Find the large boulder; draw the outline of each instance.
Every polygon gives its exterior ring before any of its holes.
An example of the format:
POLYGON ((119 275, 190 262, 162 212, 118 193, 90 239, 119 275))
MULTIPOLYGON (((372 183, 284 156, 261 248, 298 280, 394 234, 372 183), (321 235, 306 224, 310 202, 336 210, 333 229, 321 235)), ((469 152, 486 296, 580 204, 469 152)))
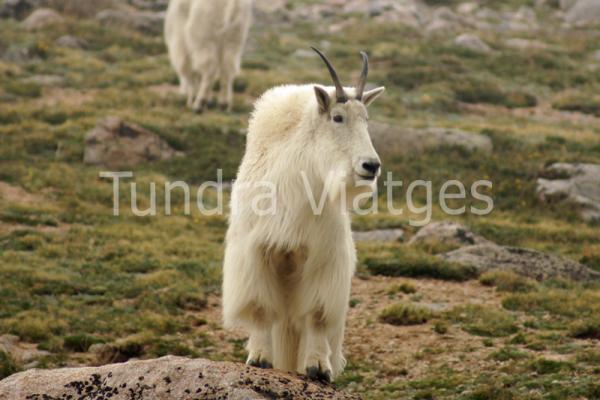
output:
POLYGON ((109 168, 117 168, 134 165, 145 162, 160 161, 168 160, 178 155, 167 143, 155 134, 137 125, 125 122, 116 117, 108 117, 98 123, 96 127, 86 134, 85 140, 84 163, 109 168))
POLYGON ((21 400, 70 399, 152 400, 209 399, 250 400, 277 399, 356 399, 357 397, 336 390, 331 386, 310 381, 303 377, 274 370, 259 369, 241 364, 169 356, 155 360, 137 361, 91 368, 73 368, 53 370, 30 370, 10 376, 0 382, 0 399, 21 400))
POLYGON ((153 34, 159 34, 162 32, 165 18, 165 12, 139 11, 129 11, 122 9, 106 9, 96 14, 96 19, 105 26, 131 28, 135 29, 144 33, 153 34))
POLYGON ((578 0, 568 11, 565 17, 566 21, 571 24, 579 25, 586 24, 600 24, 600 1, 596 0, 578 0))
POLYGON ((460 223, 449 221, 443 221, 439 222, 433 222, 420 229, 417 234, 412 237, 408 243, 410 245, 439 246, 440 245, 450 248, 457 248, 465 246, 484 244, 492 244, 488 240, 474 233, 460 223))
POLYGON ((539 178, 537 182, 537 194, 540 200, 547 203, 556 202, 564 202, 573 206, 577 207, 582 218, 587 221, 600 221, 600 165, 594 164, 579 164, 555 163, 548 167, 544 173, 547 178, 539 178))
POLYGON ((62 23, 64 19, 59 13, 52 9, 48 8, 40 8, 33 11, 23 22, 22 20, 22 25, 26 30, 31 31, 42 29, 50 26, 62 23))
POLYGON ((500 246, 493 244, 481 244, 461 248, 447 253, 440 257, 446 261, 475 267, 480 272, 485 272, 491 270, 508 270, 527 277, 541 281, 554 278, 563 278, 577 281, 600 280, 600 274, 577 262, 565 258, 528 249, 500 246))
POLYGON ((371 122, 369 126, 374 145, 381 154, 398 155, 421 154, 428 151, 434 151, 444 147, 459 147, 471 151, 481 152, 487 154, 491 153, 493 149, 492 140, 487 136, 465 132, 457 129, 437 128, 415 129, 405 128, 395 125, 378 122, 371 122))

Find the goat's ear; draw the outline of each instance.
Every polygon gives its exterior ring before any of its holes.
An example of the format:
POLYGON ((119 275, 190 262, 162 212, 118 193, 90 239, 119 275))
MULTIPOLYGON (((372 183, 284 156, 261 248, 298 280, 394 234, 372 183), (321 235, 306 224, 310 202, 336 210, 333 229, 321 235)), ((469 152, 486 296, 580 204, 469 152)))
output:
POLYGON ((378 88, 368 91, 363 94, 362 100, 365 106, 368 106, 378 97, 385 91, 385 87, 378 87, 378 88))
POLYGON ((318 86, 314 86, 314 89, 317 100, 319 107, 319 111, 322 113, 328 113, 330 108, 331 102, 330 96, 329 95, 326 90, 318 86))

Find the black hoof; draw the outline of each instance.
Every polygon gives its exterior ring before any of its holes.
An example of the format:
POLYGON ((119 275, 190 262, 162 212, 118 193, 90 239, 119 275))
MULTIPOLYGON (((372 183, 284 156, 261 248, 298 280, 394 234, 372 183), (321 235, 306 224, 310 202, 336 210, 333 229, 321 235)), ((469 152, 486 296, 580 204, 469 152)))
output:
POLYGON ((265 369, 272 369, 273 367, 272 363, 268 361, 259 359, 255 359, 248 361, 247 364, 254 367, 265 369))
POLYGON ((311 379, 322 382, 327 383, 331 383, 331 375, 330 371, 323 371, 318 367, 309 367, 306 372, 307 376, 311 379))

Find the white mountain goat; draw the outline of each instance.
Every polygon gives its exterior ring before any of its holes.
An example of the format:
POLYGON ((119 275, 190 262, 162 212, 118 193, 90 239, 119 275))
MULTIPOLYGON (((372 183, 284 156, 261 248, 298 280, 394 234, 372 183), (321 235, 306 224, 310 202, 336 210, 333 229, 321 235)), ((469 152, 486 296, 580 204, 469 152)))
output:
POLYGON ((233 102, 233 85, 235 77, 239 74, 242 54, 252 19, 252 0, 170 0, 165 21, 165 38, 171 63, 179 78, 181 93, 187 96, 187 106, 198 112, 202 112, 210 98, 215 81, 220 80, 219 105, 224 109, 231 110, 233 102))
POLYGON ((364 66, 357 88, 343 88, 331 63, 315 48, 327 66, 336 87, 324 87, 319 85, 281 86, 267 91, 256 103, 249 126, 246 151, 232 193, 232 211, 226 239, 223 291, 223 314, 225 327, 242 327, 249 332, 247 364, 265 368, 272 367, 304 373, 314 379, 329 381, 342 372, 345 362, 341 352, 351 284, 356 258, 347 203, 358 195, 368 197, 373 191, 380 172, 380 161, 369 136, 367 107, 384 91, 383 87, 364 92, 368 71, 368 58, 362 53, 364 66), (315 202, 322 206, 320 211, 315 209, 315 202))

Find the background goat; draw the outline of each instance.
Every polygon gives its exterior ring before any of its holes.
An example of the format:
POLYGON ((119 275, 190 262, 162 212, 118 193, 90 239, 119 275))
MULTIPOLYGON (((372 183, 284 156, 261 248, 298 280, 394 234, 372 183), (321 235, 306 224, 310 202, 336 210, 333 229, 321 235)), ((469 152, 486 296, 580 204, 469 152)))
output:
POLYGON ((209 100, 215 82, 220 79, 220 91, 217 103, 224 109, 231 110, 233 101, 233 82, 239 72, 243 50, 251 23, 252 15, 252 0, 170 0, 165 21, 165 38, 171 63, 179 77, 181 93, 187 96, 187 106, 201 113, 209 100))
POLYGON ((362 52, 364 65, 360 81, 356 88, 344 88, 327 58, 315 49, 326 63, 336 87, 323 87, 319 85, 282 86, 269 90, 257 101, 249 126, 246 150, 232 194, 232 213, 226 240, 223 292, 224 322, 227 327, 240 326, 249 331, 247 363, 257 366, 294 370, 320 380, 329 381, 341 372, 345 363, 342 353, 342 344, 352 276, 354 272, 356 258, 347 205, 341 198, 345 192, 350 200, 360 193, 371 192, 380 173, 380 160, 374 149, 368 132, 366 107, 385 90, 381 87, 364 93, 368 69, 368 58, 362 52), (276 188, 274 198, 276 205, 274 212, 265 214, 253 208, 265 206, 267 188, 259 182, 269 182, 276 188), (320 213, 313 211, 307 188, 319 199, 324 195, 328 199, 320 213))

